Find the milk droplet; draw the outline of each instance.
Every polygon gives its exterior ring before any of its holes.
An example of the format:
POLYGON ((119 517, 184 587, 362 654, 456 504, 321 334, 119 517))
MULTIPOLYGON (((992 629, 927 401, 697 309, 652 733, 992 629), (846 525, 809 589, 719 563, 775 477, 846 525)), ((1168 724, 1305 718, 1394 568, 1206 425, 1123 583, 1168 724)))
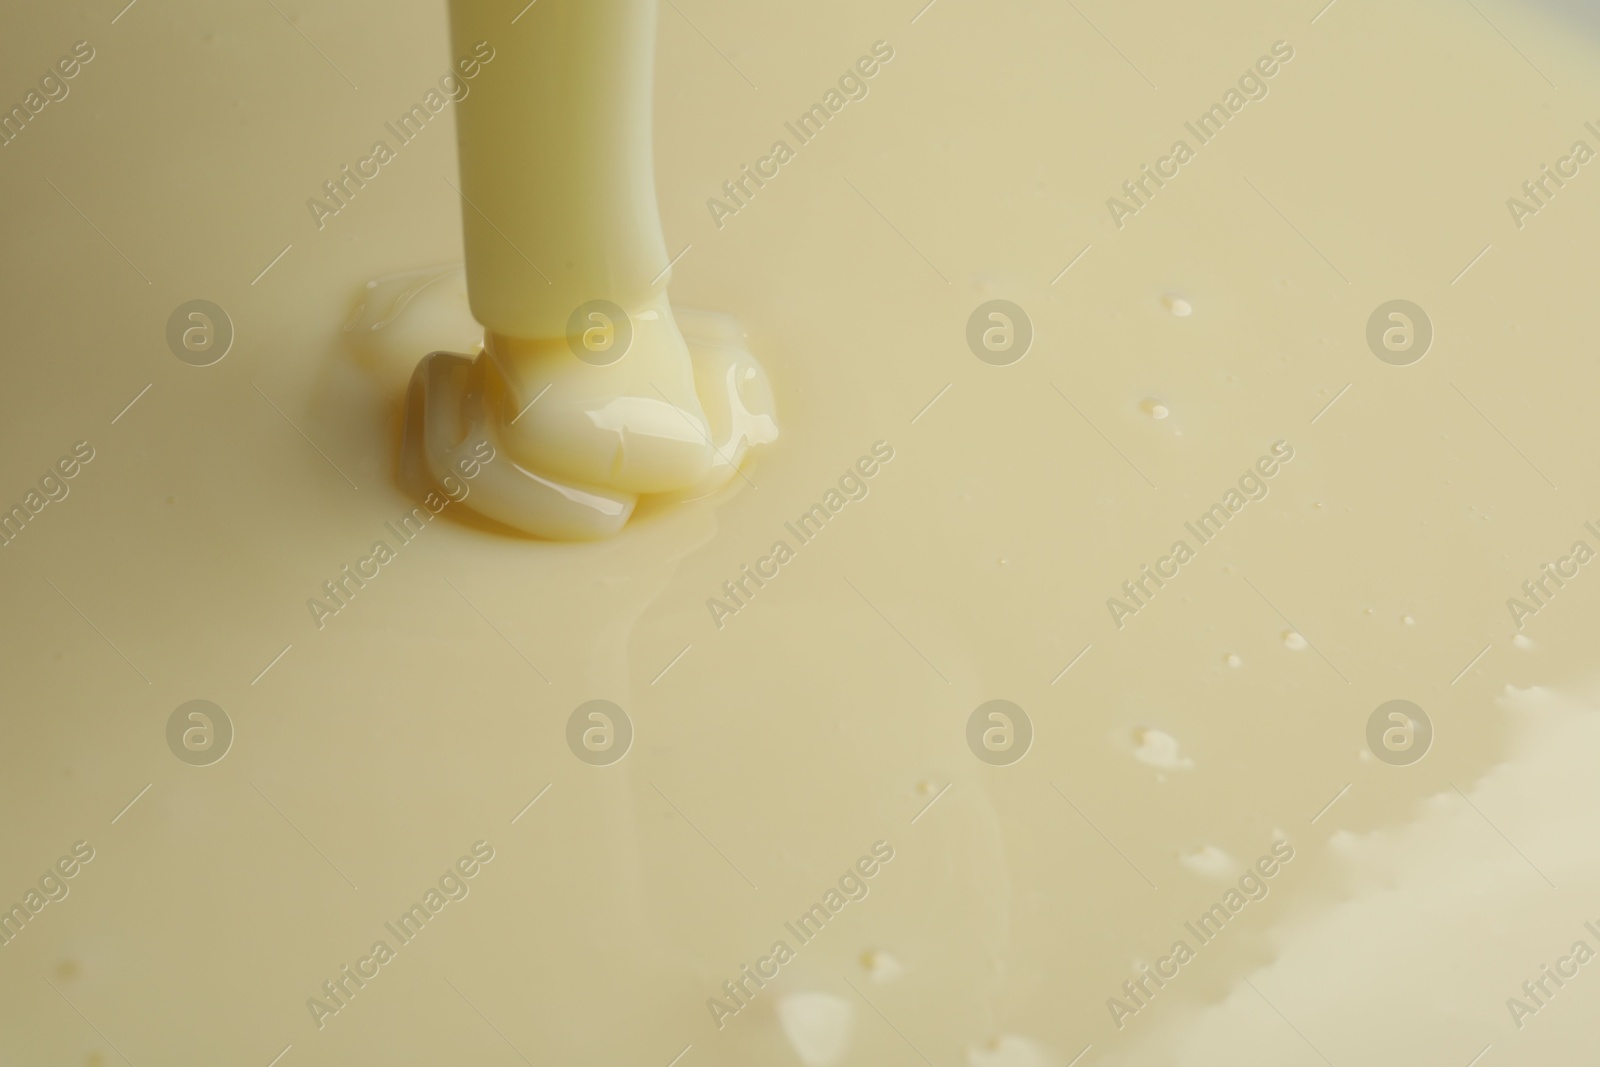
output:
POLYGON ((1223 658, 1226 665, 1232 668, 1238 668, 1242 666, 1242 659, 1238 654, 1230 653, 1223 658))
POLYGON ((1133 739, 1137 746, 1134 753, 1135 758, 1143 763, 1164 770, 1192 769, 1194 765, 1192 760, 1182 755, 1179 743, 1176 738, 1160 730, 1144 728, 1134 730, 1133 739))
POLYGON ((879 984, 887 983, 902 975, 905 971, 904 965, 888 952, 881 950, 868 950, 861 955, 861 966, 867 970, 872 981, 879 984))
POLYGON ((1517 634, 1512 639, 1512 644, 1517 648, 1526 650, 1534 647, 1534 643, 1525 634, 1517 634))
POLYGON ((1401 618, 1405 626, 1416 626, 1416 621, 1414 617, 1409 615, 1406 615, 1401 618))
POLYGON ((1056 1060, 1042 1044, 1023 1037, 1014 1035, 1004 1035, 967 1048, 967 1059, 970 1067, 1047 1067, 1056 1060))
POLYGON ((1308 647, 1308 643, 1302 635, 1295 631, 1286 631, 1283 636, 1283 642, 1285 646, 1291 650, 1298 651, 1304 650, 1308 647))
POLYGON ((1177 317, 1189 317, 1192 313, 1192 306, 1189 301, 1181 297, 1173 295, 1169 295, 1164 298, 1163 302, 1170 312, 1177 317))
POLYGON ((1240 865, 1225 851, 1213 845, 1205 845, 1180 854, 1180 862, 1188 869, 1200 875, 1222 881, 1230 880, 1236 873, 1240 865))
POLYGON ((850 1002, 831 994, 812 992, 800 992, 785 996, 777 1003, 777 1013, 782 1030, 805 1067, 831 1067, 841 1059, 847 1048, 854 1006, 850 1002))
POLYGON ((1143 412, 1153 418, 1159 420, 1167 418, 1170 412, 1167 406, 1154 399, 1145 399, 1140 406, 1143 412))

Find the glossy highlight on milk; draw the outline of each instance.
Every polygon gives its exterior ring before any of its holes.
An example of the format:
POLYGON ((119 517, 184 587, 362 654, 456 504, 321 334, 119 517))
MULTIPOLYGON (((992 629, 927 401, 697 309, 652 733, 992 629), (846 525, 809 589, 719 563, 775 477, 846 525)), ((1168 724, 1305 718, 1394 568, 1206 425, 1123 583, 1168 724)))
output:
MULTIPOLYGON (((484 483, 471 509, 506 526, 547 539, 579 540, 613 536, 627 522, 640 495, 703 496, 733 479, 747 450, 775 439, 776 425, 766 371, 744 347, 736 325, 702 315, 680 325, 664 289, 671 274, 656 209, 651 128, 655 4, 647 0, 560 7, 539 27, 502 40, 508 60, 460 100, 461 195, 466 226, 467 288, 473 314, 486 328, 481 355, 432 353, 418 365, 409 388, 403 464, 406 481, 426 486, 466 434, 505 451, 512 461, 484 483), (548 272, 522 249, 537 248, 548 272)), ((479 39, 476 55, 501 28, 491 3, 461 0, 451 5, 455 44, 479 39)))

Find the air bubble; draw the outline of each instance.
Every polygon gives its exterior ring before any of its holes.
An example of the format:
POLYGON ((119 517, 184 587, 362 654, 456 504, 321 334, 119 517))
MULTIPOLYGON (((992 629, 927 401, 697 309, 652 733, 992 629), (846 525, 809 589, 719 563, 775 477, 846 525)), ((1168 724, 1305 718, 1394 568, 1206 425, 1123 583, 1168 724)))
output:
POLYGON ((867 950, 860 956, 860 963, 875 983, 883 984, 901 976, 905 970, 904 965, 890 953, 882 950, 867 950))
POLYGON ((1132 738, 1136 746, 1134 756, 1139 762, 1163 770, 1189 770, 1194 768, 1194 762, 1182 753, 1180 745, 1176 738, 1162 731, 1151 728, 1138 728, 1133 731, 1132 738))
POLYGON ((1179 857, 1180 863, 1188 869, 1203 876, 1219 880, 1227 880, 1238 868, 1238 863, 1228 853, 1213 845, 1205 845, 1181 853, 1179 857))
POLYGON ((776 1011, 781 1028, 798 1058, 805 1067, 830 1067, 841 1060, 849 1048, 854 1006, 851 1002, 827 993, 804 991, 786 995, 777 1002, 776 1011))

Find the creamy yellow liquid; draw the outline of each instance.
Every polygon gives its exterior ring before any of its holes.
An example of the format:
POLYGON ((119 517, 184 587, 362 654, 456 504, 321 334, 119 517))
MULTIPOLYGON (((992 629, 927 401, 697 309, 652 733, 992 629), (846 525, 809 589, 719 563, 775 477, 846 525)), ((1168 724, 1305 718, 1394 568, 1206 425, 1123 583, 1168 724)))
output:
MULTIPOLYGON (((553 540, 589 540, 616 535, 645 495, 648 504, 709 495, 737 476, 749 450, 775 440, 777 423, 770 379, 729 316, 674 310, 665 290, 675 261, 667 259, 657 207, 651 147, 656 0, 549 5, 521 31, 506 35, 532 4, 507 20, 498 0, 456 0, 450 6, 457 71, 443 83, 460 103, 460 192, 465 220, 467 294, 484 335, 464 353, 432 352, 417 365, 407 391, 401 480, 436 513, 450 500, 505 529, 553 540), (462 481, 497 459, 472 501, 462 481), (498 58, 502 65, 473 92, 467 84, 498 58)), ((371 281, 350 324, 358 354, 404 362, 408 347, 454 317, 467 335, 467 309, 448 299, 460 290, 431 270, 371 281)))
MULTIPOLYGON (((409 356, 346 331, 350 294, 371 278, 463 260, 451 102, 402 145, 386 128, 452 69, 442 3, 220 9, 188 0, 142 0, 126 11, 69 3, 17 14, 0 47, 11 102, 86 38, 95 54, 1 151, 9 344, 0 498, 30 513, 0 553, 7 669, 0 905, 49 899, 0 950, 0 1061, 27 1064, 595 1063, 1084 1065, 1586 1063, 1593 1053, 1600 964, 1573 955, 1600 925, 1594 576, 1573 542, 1600 549, 1600 484, 1591 455, 1594 178, 1573 142, 1600 149, 1594 43, 1561 15, 1511 4, 1119 6, 682 3, 659 12, 655 176, 677 303, 735 314, 771 374, 785 435, 713 497, 644 508, 610 541, 559 545, 506 535, 452 503, 397 536, 417 500, 396 486, 403 385, 420 350, 464 348, 461 290, 413 300, 409 356), (235 335, 219 363, 194 367, 168 350, 168 317, 196 298, 225 308, 235 335), (1424 708, 1435 735, 1420 763, 1385 764, 1366 741, 1373 710, 1398 698, 1424 708), (1368 318, 1396 298, 1422 306, 1434 330, 1425 358, 1396 366, 1368 348, 1368 318), (996 767, 968 748, 969 719, 992 699, 1022 707, 1035 734, 1024 759, 996 767), (235 735, 219 763, 188 765, 168 747, 168 720, 193 699, 223 708, 235 735), (1020 305, 1034 332, 1025 357, 999 366, 968 349, 967 322, 990 299, 1020 305), (1293 53, 1207 145, 1186 131, 1282 41, 1293 53), (894 51, 812 138, 787 131, 881 40, 894 51), (634 736, 620 761, 585 763, 607 726, 573 712, 594 699, 624 708, 634 736), (1187 931, 1267 856, 1274 871, 1207 944, 1187 931), (1108 1007, 1180 941, 1193 955, 1129 1016, 1108 1007), (395 155, 339 206, 321 188, 381 139, 395 155), (739 206, 722 189, 782 139, 793 155, 739 206), (1122 191, 1181 140, 1193 155, 1137 206, 1122 191), (1148 566, 1171 573, 1119 627, 1108 604, 1148 566), (1566 158, 1576 170, 1528 216, 1506 204, 1566 158), (745 966, 778 970, 734 1015, 714 1011, 745 966), (307 1006, 348 968, 369 975, 334 1013, 307 1006), (1245 501, 1205 543, 1185 529, 1233 491, 1245 501), (787 930, 832 890, 843 903, 809 941, 787 930), (416 904, 430 917, 407 941, 390 930, 416 904), (829 518, 804 540, 788 531, 818 504, 829 518)), ((503 7, 508 37, 558 9, 541 0, 503 7)))

